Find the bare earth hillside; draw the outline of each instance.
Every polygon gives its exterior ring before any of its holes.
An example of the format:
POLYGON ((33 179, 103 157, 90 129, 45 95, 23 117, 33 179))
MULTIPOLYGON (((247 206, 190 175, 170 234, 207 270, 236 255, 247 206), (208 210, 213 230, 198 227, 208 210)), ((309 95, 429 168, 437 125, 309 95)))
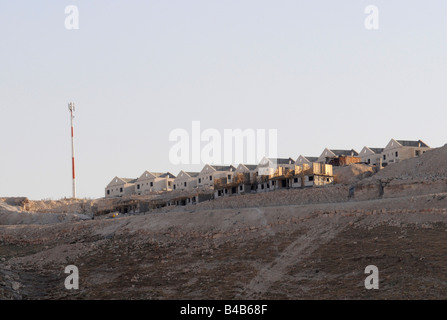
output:
POLYGON ((109 219, 105 216, 92 218, 93 208, 101 205, 101 200, 43 203, 20 199, 0 199, 0 298, 5 299, 447 299, 447 174, 447 146, 426 153, 420 157, 389 166, 375 175, 368 169, 344 168, 342 173, 346 183, 317 189, 281 190, 268 193, 223 198, 192 206, 164 208, 146 213, 109 219), (80 278, 79 290, 66 290, 64 284, 67 275, 63 271, 68 264, 78 266, 80 278), (365 268, 370 264, 379 268, 379 290, 365 290, 365 268), (354 195, 349 195, 350 185, 356 186, 354 195))

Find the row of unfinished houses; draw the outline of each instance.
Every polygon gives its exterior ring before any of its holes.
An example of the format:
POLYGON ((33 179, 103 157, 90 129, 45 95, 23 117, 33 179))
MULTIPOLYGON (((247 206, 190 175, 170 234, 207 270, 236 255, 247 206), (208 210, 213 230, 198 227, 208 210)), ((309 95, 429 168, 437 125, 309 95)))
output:
POLYGON ((205 165, 200 172, 190 172, 182 171, 176 176, 170 173, 160 173, 145 171, 138 179, 132 179, 116 177, 106 186, 106 197, 115 197, 134 194, 141 195, 167 191, 174 191, 211 188, 217 190, 226 185, 228 190, 222 193, 228 194, 230 188, 232 193, 262 192, 274 189, 293 187, 305 187, 317 185, 322 185, 333 182, 332 178, 332 165, 307 161, 299 166, 293 159, 271 158, 264 157, 258 165, 241 164, 236 167, 232 165, 227 166, 205 165), (322 175, 327 176, 325 180, 318 178, 322 175))
POLYGON ((236 167, 232 165, 220 166, 206 164, 200 172, 190 172, 182 171, 176 176, 169 172, 160 173, 145 171, 138 179, 130 179, 115 177, 107 186, 105 190, 106 198, 130 195, 141 195, 165 193, 169 192, 172 196, 165 201, 167 205, 184 205, 197 203, 202 201, 229 195, 265 192, 286 188, 300 188, 324 186, 334 183, 333 167, 362 163, 380 168, 392 163, 396 163, 409 158, 416 157, 428 151, 430 147, 420 140, 416 141, 398 140, 392 139, 385 148, 365 147, 359 153, 353 149, 342 150, 325 148, 319 157, 310 157, 301 155, 295 160, 291 158, 270 158, 264 157, 259 164, 240 164, 236 167))

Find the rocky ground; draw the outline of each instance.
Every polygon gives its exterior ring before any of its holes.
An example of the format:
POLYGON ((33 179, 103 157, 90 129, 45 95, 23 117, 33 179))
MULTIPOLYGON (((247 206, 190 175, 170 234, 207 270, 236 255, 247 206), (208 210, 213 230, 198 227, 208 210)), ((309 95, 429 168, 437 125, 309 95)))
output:
MULTIPOLYGON (((91 221, 86 203, 75 207, 75 211, 54 210, 40 203, 45 212, 27 211, 23 202, 9 199, 0 199, 0 299, 9 299, 447 299, 447 180, 440 172, 430 173, 423 167, 431 164, 426 160, 434 154, 427 153, 426 159, 420 157, 416 176, 407 178, 407 187, 386 189, 393 178, 391 172, 384 171, 361 180, 376 184, 378 179, 388 179, 382 195, 363 199, 348 196, 349 185, 341 185, 315 190, 280 190, 264 195, 251 195, 230 197, 192 206, 164 209, 147 213, 110 219, 106 216, 91 221), (365 290, 365 267, 369 265, 376 265, 379 271, 379 290, 365 290), (67 275, 64 271, 69 264, 79 268, 79 290, 66 290, 64 284, 67 275), (414 192, 410 195, 401 194, 410 187, 414 192), (420 183, 421 175, 426 183, 420 183)), ((398 165, 411 166, 411 163, 395 164, 395 170, 402 170, 401 181, 405 170, 398 165)))
POLYGON ((447 263, 447 194, 404 198, 332 204, 247 208, 237 210, 210 210, 151 214, 110 219, 70 222, 46 225, 1 226, 0 297, 4 299, 283 299, 375 299, 446 299, 447 277, 445 270, 447 263), (80 275, 80 290, 66 290, 64 286, 65 275, 64 270, 67 265, 77 265, 80 275), (364 268, 369 265, 376 265, 379 269, 380 290, 366 290, 364 268))

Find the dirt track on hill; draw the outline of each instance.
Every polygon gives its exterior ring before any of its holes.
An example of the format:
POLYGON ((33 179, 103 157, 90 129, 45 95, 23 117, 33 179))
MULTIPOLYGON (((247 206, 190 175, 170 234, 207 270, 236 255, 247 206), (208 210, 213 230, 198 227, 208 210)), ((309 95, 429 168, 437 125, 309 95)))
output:
POLYGON ((90 217, 95 210, 108 207, 113 200, 93 200, 29 201, 25 198, 0 199, 0 299, 447 299, 447 146, 424 153, 419 157, 391 165, 374 175, 358 168, 342 168, 340 178, 350 182, 329 187, 294 190, 279 190, 267 193, 225 197, 191 206, 162 208, 142 214, 109 219, 105 216, 90 217), (365 267, 375 264, 379 271, 379 290, 366 290, 365 285, 365 267), (79 271, 79 290, 67 290, 64 285, 67 275, 64 271, 67 265, 75 265, 79 271))
POLYGON ((447 280, 445 270, 447 263, 447 198, 444 193, 417 197, 348 202, 344 203, 228 209, 158 213, 109 219, 72 222, 44 225, 0 226, 0 298, 5 299, 348 299, 446 299, 447 280), (67 290, 64 286, 65 275, 64 268, 68 265, 77 265, 80 273, 80 290, 67 290), (372 264, 379 268, 380 290, 366 290, 363 284, 366 277, 364 268, 372 264))

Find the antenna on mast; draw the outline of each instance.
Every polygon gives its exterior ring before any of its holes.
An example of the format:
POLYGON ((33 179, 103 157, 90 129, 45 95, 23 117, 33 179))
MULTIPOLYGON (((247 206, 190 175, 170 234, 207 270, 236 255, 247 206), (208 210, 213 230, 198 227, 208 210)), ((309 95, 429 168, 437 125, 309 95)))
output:
POLYGON ((70 112, 71 128, 71 133, 72 153, 72 172, 73 194, 73 198, 76 199, 76 188, 75 169, 75 158, 74 139, 74 133, 73 124, 74 114, 75 108, 74 103, 70 102, 68 105, 68 108, 70 112))

